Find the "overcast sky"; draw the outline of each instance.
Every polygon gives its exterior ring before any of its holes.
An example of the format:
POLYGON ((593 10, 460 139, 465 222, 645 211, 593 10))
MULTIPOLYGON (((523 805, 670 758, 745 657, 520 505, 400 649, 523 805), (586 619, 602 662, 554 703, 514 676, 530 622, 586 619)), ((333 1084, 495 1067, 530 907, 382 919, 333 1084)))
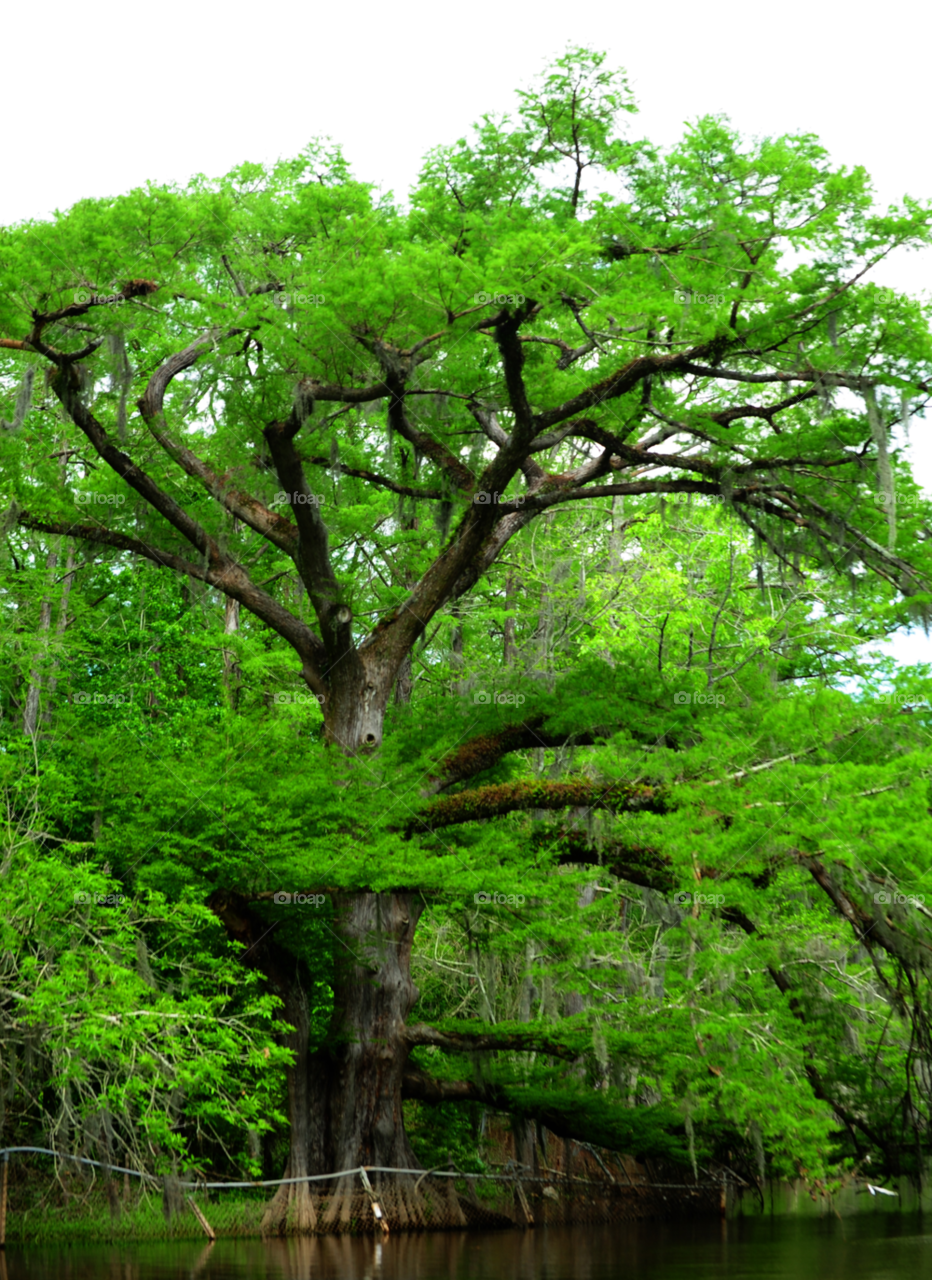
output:
MULTIPOLYGON (((456 140, 484 112, 514 110, 514 94, 570 43, 597 47, 626 70, 640 108, 630 129, 664 145, 677 140, 685 122, 708 112, 725 112, 744 134, 816 133, 838 164, 866 166, 882 202, 932 197, 932 146, 928 145, 931 7, 895 0, 871 7, 790 0, 775 6, 744 2, 639 4, 493 1, 299 4, 164 0, 155 6, 100 0, 92 6, 52 2, 48 6, 5 6, 0 224, 47 215, 83 197, 119 193, 149 180, 183 182, 193 173, 220 175, 238 163, 295 154, 313 136, 328 135, 341 144, 357 176, 404 195, 428 147, 456 140)), ((877 283, 932 296, 932 251, 907 255, 877 270, 877 283)), ((932 491, 932 448, 919 437, 912 451, 919 483, 932 491)), ((905 661, 932 661, 932 642, 923 637, 897 652, 905 661)))

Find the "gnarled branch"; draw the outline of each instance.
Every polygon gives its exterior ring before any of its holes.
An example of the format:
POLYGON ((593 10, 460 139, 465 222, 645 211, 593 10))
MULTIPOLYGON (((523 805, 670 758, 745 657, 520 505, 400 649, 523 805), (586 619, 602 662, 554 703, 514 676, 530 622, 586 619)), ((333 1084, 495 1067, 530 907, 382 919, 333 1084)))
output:
POLYGON ((532 809, 557 810, 568 808, 601 808, 619 812, 644 812, 663 813, 667 811, 667 799, 662 789, 645 783, 595 783, 581 780, 574 782, 524 782, 485 786, 446 797, 434 803, 411 820, 404 829, 408 838, 415 833, 426 834, 451 825, 496 817, 507 813, 532 809))

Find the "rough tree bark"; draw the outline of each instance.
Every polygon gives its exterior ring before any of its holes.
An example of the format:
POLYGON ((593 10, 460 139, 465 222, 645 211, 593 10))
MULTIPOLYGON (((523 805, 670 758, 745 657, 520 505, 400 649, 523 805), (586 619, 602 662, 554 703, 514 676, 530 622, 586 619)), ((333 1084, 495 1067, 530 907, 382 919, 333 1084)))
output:
MULTIPOLYGON (((404 1026, 419 995, 410 974, 411 948, 422 905, 416 894, 360 892, 335 895, 331 927, 339 945, 333 980, 333 1014, 323 1045, 312 1052, 309 1045, 310 1025, 308 998, 311 980, 303 964, 273 940, 267 925, 241 896, 220 891, 209 902, 231 935, 246 946, 244 961, 260 970, 284 1004, 284 1019, 292 1028, 285 1041, 295 1058, 287 1073, 290 1128, 289 1158, 283 1177, 289 1179, 354 1170, 363 1165, 412 1170, 418 1166, 405 1131, 402 1112, 402 1085, 410 1049, 404 1026)), ((356 1175, 315 1186, 327 1194, 327 1209, 319 1216, 308 1183, 283 1185, 270 1202, 263 1220, 263 1231, 275 1233, 347 1228, 360 1183, 356 1175)), ((397 1227, 425 1225, 411 1179, 392 1178, 381 1194, 384 1207, 397 1227)))
MULTIPOLYGON (((406 1134, 402 1114, 402 1082, 410 1048, 405 1036, 406 1022, 419 994, 410 974, 411 949, 422 906, 415 894, 361 892, 336 896, 333 927, 340 944, 333 985, 334 1011, 326 1042, 308 1061, 308 1148, 310 1169, 322 1172, 341 1171, 367 1165, 413 1170, 418 1165, 406 1134)), ((383 1194, 384 1207, 396 1226, 416 1226, 424 1223, 413 1189, 413 1180, 390 1179, 391 1194, 383 1194)), ((321 1225, 325 1227, 347 1226, 353 1193, 359 1191, 358 1177, 344 1179, 335 1186, 321 1225)))
POLYGON ((374 750, 381 744, 384 718, 396 674, 396 667, 377 660, 366 660, 365 656, 354 650, 341 661, 337 662, 328 674, 329 687, 322 704, 326 741, 350 755, 374 750))

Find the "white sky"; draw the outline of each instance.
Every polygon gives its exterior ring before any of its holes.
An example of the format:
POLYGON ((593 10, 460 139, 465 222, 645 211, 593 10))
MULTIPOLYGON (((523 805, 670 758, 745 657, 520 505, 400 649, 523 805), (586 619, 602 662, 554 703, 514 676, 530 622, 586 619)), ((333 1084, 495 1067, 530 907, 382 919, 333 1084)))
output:
MULTIPOLYGON (((569 43, 599 47, 627 72, 641 112, 630 120, 631 131, 666 145, 681 136, 683 123, 707 112, 725 112, 746 135, 803 131, 817 133, 837 163, 865 165, 884 204, 909 195, 932 198, 928 53, 932 10, 913 0, 828 5, 815 0, 786 0, 777 6, 733 0, 704 5, 676 0, 654 3, 476 0, 457 5, 426 0, 325 5, 164 0, 152 5, 100 0, 91 7, 54 0, 44 6, 6 5, 3 19, 0 224, 46 215, 83 197, 115 194, 150 180, 184 182, 192 173, 221 174, 240 162, 295 154, 312 136, 329 135, 342 145, 357 177, 405 194, 428 147, 456 140, 483 112, 513 110, 513 89, 526 83, 569 43)), ((932 295, 932 250, 887 264, 873 277, 881 284, 932 295)), ((912 452, 918 482, 932 491, 932 441, 920 438, 928 428, 915 424, 912 452)), ((896 645, 903 661, 932 661, 932 642, 923 636, 896 645)))

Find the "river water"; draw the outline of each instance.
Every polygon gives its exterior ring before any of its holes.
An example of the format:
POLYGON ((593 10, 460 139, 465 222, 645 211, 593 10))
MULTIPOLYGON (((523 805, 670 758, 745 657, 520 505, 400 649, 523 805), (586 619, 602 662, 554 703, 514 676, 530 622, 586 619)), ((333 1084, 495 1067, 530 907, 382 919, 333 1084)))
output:
POLYGON ((0 1254, 0 1280, 615 1280, 616 1276, 641 1280, 916 1280, 932 1279, 932 1221, 914 1216, 872 1214, 855 1218, 738 1220, 733 1222, 694 1219, 679 1223, 644 1223, 621 1226, 538 1228, 526 1232, 444 1233, 391 1237, 382 1242, 354 1237, 272 1241, 222 1240, 212 1245, 196 1242, 63 1248, 7 1246, 5 1260, 0 1254))

